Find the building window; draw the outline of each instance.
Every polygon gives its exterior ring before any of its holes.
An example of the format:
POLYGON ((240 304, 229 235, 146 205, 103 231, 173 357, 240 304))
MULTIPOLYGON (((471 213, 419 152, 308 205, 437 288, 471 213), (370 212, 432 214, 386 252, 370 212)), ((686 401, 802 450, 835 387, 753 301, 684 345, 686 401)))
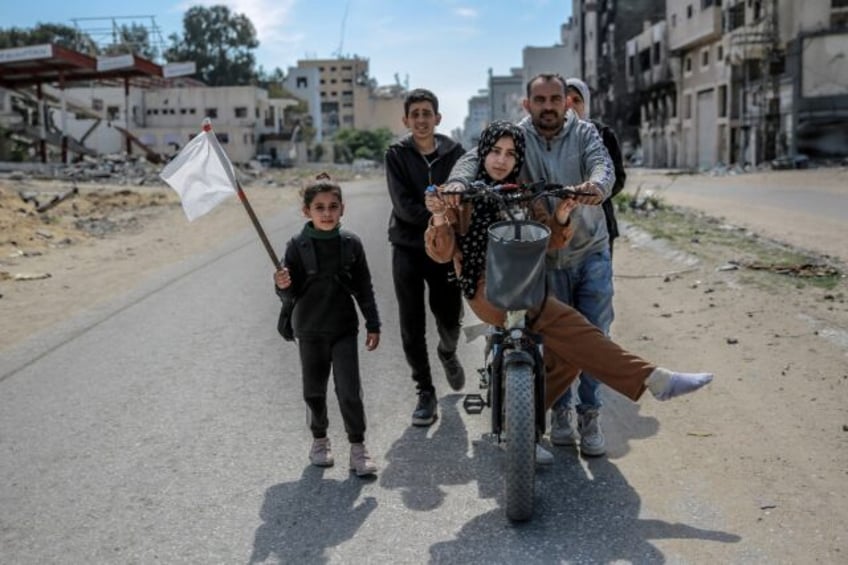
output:
POLYGON ((120 108, 117 106, 107 106, 107 120, 115 120, 119 118, 120 114, 120 108))
POLYGON ((630 55, 627 59, 626 73, 628 77, 633 77, 635 73, 634 64, 635 66, 635 55, 630 55))
POLYGON ((650 69, 651 63, 650 49, 645 49, 639 52, 639 72, 644 72, 650 69))
POLYGON ((657 65, 660 63, 661 53, 661 46, 660 42, 655 42, 653 45, 653 65, 657 65))
POLYGON ((189 114, 191 115, 195 115, 196 113, 196 109, 194 108, 190 108, 189 110, 189 114))
POLYGON ((722 62, 724 58, 723 51, 723 45, 718 44, 717 49, 717 55, 716 60, 717 64, 722 62))
POLYGON ((684 64, 684 69, 686 73, 691 73, 692 71, 692 60, 691 56, 686 56, 684 64))
POLYGON ((727 85, 720 85, 718 89, 718 117, 727 117, 727 85))
POLYGON ((684 100, 683 119, 692 119, 692 98, 691 94, 685 94, 684 96, 684 100))
POLYGON ((691 19, 693 16, 694 10, 693 12, 693 7, 690 3, 688 6, 687 4, 687 19, 691 19))
POLYGON ((710 59, 709 54, 710 56, 710 52, 709 48, 705 49, 701 52, 701 68, 705 68, 709 66, 710 59))
POLYGON ((248 113, 248 111, 246 107, 236 107, 234 110, 236 119, 237 118, 246 118, 248 113))
POLYGON ((180 112, 181 115, 185 115, 187 113, 187 109, 181 107, 180 112))
POLYGON ((205 110, 205 116, 211 119, 216 119, 218 116, 217 108, 208 108, 206 109, 205 110))
POLYGON ((745 4, 740 3, 729 7, 724 13, 724 31, 728 32, 743 26, 745 25, 745 4))
POLYGON ((221 144, 225 144, 229 143, 229 137, 227 133, 223 132, 215 132, 216 136, 216 137, 221 144))

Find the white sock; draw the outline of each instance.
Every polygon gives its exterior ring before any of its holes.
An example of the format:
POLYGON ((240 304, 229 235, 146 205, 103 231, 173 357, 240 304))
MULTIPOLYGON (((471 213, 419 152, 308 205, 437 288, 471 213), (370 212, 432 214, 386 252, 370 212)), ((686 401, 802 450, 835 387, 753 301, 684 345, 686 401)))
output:
POLYGON ((645 381, 646 385, 655 398, 662 401, 668 400, 676 397, 696 391, 713 380, 713 374, 709 373, 681 373, 658 367, 649 376, 645 381))

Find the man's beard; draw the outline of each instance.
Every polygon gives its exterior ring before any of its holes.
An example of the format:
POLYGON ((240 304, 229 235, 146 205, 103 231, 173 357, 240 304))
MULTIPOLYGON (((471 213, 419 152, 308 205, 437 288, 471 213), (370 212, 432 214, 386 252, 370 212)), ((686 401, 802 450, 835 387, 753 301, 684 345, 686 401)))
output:
POLYGON ((547 132, 556 133, 563 125, 563 119, 555 112, 542 112, 534 123, 535 127, 541 132, 547 132), (547 121, 544 119, 549 117, 553 118, 547 121))

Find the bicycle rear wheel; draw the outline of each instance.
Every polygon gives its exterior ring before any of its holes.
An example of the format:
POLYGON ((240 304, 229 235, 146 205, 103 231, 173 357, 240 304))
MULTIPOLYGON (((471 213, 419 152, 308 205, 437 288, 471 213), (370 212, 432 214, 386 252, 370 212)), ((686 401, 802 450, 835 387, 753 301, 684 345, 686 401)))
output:
POLYGON ((535 489, 535 419, 534 379, 531 366, 523 363, 507 364, 504 376, 504 421, 506 444, 506 467, 505 471, 506 513, 509 520, 522 521, 530 519, 533 513, 535 489))

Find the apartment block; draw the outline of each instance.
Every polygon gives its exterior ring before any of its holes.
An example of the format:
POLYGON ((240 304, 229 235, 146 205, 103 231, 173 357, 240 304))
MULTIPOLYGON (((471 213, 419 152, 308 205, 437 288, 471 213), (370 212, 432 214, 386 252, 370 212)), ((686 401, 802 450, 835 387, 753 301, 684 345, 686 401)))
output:
POLYGON ((338 129, 347 128, 366 130, 387 128, 396 135, 402 135, 405 131, 402 121, 404 89, 399 86, 378 87, 376 81, 369 76, 369 59, 355 56, 336 59, 322 59, 300 60, 297 63, 298 72, 308 69, 318 69, 318 99, 320 103, 320 123, 323 137, 332 137, 338 129))

